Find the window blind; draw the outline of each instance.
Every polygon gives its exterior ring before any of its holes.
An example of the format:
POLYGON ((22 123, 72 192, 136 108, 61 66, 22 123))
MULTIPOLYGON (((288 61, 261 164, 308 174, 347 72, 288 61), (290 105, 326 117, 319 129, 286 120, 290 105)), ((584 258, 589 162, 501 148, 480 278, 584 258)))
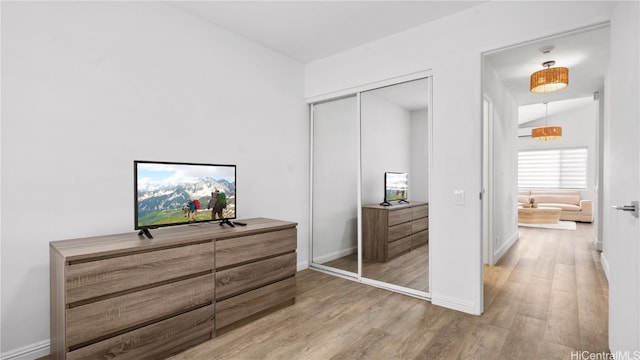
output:
POLYGON ((518 151, 518 188, 524 188, 557 189, 586 189, 587 181, 587 147, 581 148, 538 150, 518 151))

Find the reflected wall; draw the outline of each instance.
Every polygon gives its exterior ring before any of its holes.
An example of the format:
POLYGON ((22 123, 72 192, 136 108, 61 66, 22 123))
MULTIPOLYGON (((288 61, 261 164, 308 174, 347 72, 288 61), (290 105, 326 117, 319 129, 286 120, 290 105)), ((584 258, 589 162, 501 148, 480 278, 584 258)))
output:
POLYGON ((312 263, 331 267, 350 272, 357 273, 358 203, 359 135, 359 123, 357 111, 357 96, 353 96, 312 105, 313 156, 312 186, 312 263))

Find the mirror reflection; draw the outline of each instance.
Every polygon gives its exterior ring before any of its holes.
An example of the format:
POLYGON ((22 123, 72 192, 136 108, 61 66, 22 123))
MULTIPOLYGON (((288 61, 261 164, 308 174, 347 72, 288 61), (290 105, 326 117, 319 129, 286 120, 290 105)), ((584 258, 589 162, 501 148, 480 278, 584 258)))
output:
POLYGON ((318 264, 357 274, 358 202, 358 171, 360 164, 358 145, 359 131, 357 113, 357 96, 344 98, 313 105, 313 128, 312 238, 312 263, 318 264))
POLYGON ((421 291, 428 292, 429 267, 428 230, 429 218, 428 201, 429 195, 428 152, 428 79, 421 79, 361 93, 361 155, 362 241, 362 277, 421 291))

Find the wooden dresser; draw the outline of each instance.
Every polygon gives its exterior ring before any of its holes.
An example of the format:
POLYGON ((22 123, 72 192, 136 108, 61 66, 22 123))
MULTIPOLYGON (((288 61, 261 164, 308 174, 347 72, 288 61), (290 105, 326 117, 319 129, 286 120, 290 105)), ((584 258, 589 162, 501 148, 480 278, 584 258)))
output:
POLYGON ((246 220, 248 226, 232 228, 215 224, 202 224, 153 230, 154 239, 147 239, 132 233, 50 242, 51 340, 51 359, 100 359, 117 357, 123 359, 157 359, 170 356, 268 313, 294 303, 296 288, 295 282, 297 231, 295 223, 262 218, 246 220))
POLYGON ((411 250, 428 243, 428 203, 422 202, 411 202, 411 203, 388 206, 374 205, 365 205, 362 209, 362 236, 363 256, 365 260, 385 262, 411 250))

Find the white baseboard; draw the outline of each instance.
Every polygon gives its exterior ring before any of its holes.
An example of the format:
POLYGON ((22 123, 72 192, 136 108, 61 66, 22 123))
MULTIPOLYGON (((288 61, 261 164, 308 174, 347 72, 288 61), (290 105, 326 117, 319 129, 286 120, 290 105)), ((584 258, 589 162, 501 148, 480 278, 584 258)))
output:
POLYGON ((511 235, 507 241, 494 252, 493 260, 494 264, 498 262, 501 258, 519 238, 519 234, 517 230, 516 231, 516 232, 511 235))
POLYGON ((598 239, 597 234, 594 230, 593 237, 593 239, 596 250, 601 251, 603 251, 603 242, 598 239))
POLYGON ((309 262, 307 261, 297 262, 297 271, 301 271, 306 269, 309 268, 309 262))
POLYGON ((432 304, 444 307, 450 309, 474 315, 481 315, 478 310, 474 303, 470 302, 439 295, 431 293, 431 300, 432 304))
POLYGON ((609 263, 604 252, 603 252, 601 253, 600 253, 602 268, 603 266, 603 272, 604 272, 608 282, 609 280, 609 263))
POLYGON ((330 261, 335 260, 340 258, 357 252, 357 247, 350 247, 352 248, 343 249, 335 252, 320 256, 316 257, 313 259, 314 263, 319 264, 323 264, 330 261))
POLYGON ((50 340, 48 339, 40 342, 29 345, 16 349, 8 351, 0 355, 0 360, 32 360, 40 358, 46 356, 50 354, 50 340))
POLYGON ((601 251, 603 250, 603 242, 601 241, 594 240, 594 243, 596 250, 601 251))

